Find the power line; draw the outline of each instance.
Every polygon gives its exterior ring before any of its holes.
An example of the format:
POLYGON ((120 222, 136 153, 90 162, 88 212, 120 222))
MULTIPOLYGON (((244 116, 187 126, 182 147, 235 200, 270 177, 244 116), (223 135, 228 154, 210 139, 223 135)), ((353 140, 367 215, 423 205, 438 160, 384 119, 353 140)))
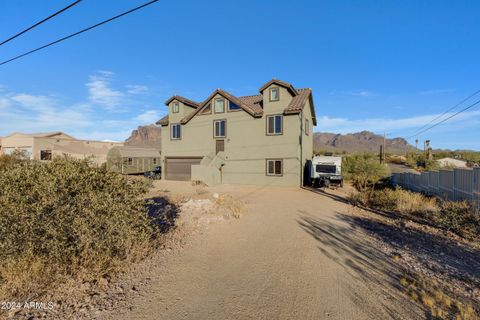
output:
POLYGON ((37 48, 24 53, 10 59, 4 61, 0 63, 0 66, 36 52, 66 40, 98 27, 102 25, 112 21, 136 11, 152 4, 160 0, 153 0, 141 5, 120 14, 89 27, 59 39, 37 48))
POLYGON ((417 130, 412 136, 414 136, 423 129, 437 120, 441 118, 448 113, 464 103, 476 95, 480 93, 480 90, 478 90, 450 108, 440 115, 436 117, 418 129, 417 130))
POLYGON ((0 47, 1 46, 14 39, 31 30, 47 21, 69 9, 77 4, 83 0, 78 0, 51 15, 44 19, 38 22, 24 30, 7 39, 0 43, 0 47))
POLYGON ((456 116, 461 113, 465 112, 466 110, 470 109, 479 104, 480 104, 480 100, 477 100, 477 101, 467 107, 463 109, 435 124, 407 138, 408 139, 419 135, 439 125, 456 116))

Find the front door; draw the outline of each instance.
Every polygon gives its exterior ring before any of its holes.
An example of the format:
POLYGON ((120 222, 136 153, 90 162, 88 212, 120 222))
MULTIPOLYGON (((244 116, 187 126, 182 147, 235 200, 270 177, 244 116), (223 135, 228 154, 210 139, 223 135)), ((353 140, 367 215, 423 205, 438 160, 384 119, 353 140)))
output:
POLYGON ((218 152, 223 152, 224 150, 224 140, 216 140, 216 154, 220 153, 218 152))

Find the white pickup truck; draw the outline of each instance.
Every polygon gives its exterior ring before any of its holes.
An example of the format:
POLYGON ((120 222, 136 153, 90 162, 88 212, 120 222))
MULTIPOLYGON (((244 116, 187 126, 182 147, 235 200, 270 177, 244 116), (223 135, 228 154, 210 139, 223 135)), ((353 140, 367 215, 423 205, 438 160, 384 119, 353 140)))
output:
POLYGON ((311 169, 312 177, 311 176, 313 185, 317 187, 321 187, 338 186, 343 187, 343 179, 341 171, 342 159, 341 157, 331 156, 315 156, 312 160, 312 171, 311 169))

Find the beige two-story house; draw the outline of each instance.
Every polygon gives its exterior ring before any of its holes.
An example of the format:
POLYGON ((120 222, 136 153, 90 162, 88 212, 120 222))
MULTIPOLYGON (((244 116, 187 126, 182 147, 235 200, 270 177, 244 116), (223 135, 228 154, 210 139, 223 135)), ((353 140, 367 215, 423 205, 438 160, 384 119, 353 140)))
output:
POLYGON ((273 185, 288 186, 303 186, 305 162, 312 159, 313 147, 313 128, 316 124, 315 111, 311 89, 297 89, 289 83, 274 79, 263 85, 257 95, 237 97, 221 89, 215 90, 205 101, 198 103, 180 96, 174 96, 165 102, 169 110, 168 115, 156 122, 162 127, 162 178, 169 180, 199 180, 209 185, 224 184, 273 185))

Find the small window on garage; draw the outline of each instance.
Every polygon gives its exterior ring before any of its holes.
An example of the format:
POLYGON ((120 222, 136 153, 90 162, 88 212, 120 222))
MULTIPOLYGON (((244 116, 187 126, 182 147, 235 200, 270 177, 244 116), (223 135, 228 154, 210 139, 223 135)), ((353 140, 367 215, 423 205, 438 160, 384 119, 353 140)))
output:
POLYGON ((52 160, 52 151, 50 150, 41 150, 40 153, 40 160, 47 161, 52 160))
POLYGON ((266 167, 267 173, 266 171, 267 176, 282 176, 283 174, 283 160, 281 159, 267 159, 266 162, 266 167))
POLYGON ((171 127, 171 140, 180 140, 181 138, 181 125, 179 124, 172 124, 171 127))
POLYGON ((133 164, 133 158, 128 158, 127 160, 127 164, 130 166, 134 165, 133 164))
POLYGON ((153 158, 153 164, 155 164, 156 166, 157 162, 157 158, 153 158))

